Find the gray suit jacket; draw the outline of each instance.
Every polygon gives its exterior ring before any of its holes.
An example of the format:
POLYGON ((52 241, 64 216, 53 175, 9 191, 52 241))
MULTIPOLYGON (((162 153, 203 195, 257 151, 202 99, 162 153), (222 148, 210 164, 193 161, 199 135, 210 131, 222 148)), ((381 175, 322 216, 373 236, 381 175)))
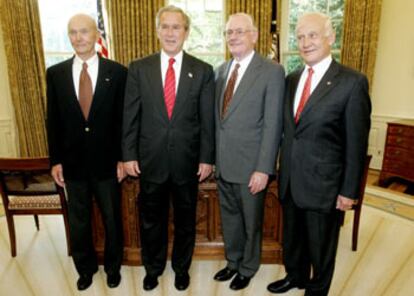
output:
POLYGON ((215 110, 216 132, 216 177, 220 177, 229 182, 243 184, 248 184, 251 174, 255 171, 271 174, 275 173, 275 161, 282 133, 282 116, 284 85, 284 71, 282 66, 275 64, 255 53, 234 94, 225 117, 221 120, 221 112, 226 82, 232 60, 221 65, 216 72, 216 103, 215 110))

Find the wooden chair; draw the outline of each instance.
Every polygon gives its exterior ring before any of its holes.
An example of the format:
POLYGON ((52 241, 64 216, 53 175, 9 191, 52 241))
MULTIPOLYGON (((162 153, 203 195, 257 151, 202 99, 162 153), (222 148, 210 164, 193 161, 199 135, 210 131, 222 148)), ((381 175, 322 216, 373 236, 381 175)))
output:
MULTIPOLYGON (((352 235, 352 251, 357 251, 358 237, 360 220, 361 212, 364 196, 367 178, 368 174, 369 166, 372 156, 371 155, 367 155, 365 160, 364 169, 360 186, 359 190, 358 203, 354 205, 353 205, 352 209, 354 212, 353 226, 352 235)), ((341 223, 343 226, 344 218, 344 213, 342 213, 342 215, 341 219, 342 219, 341 223)))
POLYGON ((38 231, 39 225, 38 215, 53 214, 61 214, 63 218, 66 236, 68 256, 71 254, 69 239, 69 230, 67 208, 65 193, 63 188, 54 183, 53 179, 50 175, 50 163, 48 158, 0 158, 0 191, 7 220, 11 247, 11 253, 12 257, 16 257, 16 241, 14 219, 14 215, 34 215, 35 224, 38 231))

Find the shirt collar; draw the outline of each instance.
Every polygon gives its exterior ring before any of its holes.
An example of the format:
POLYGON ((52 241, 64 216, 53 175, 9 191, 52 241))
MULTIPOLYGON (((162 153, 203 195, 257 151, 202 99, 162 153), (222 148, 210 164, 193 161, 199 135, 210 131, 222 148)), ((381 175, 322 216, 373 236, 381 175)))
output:
MULTIPOLYGON (((315 73, 316 72, 324 73, 328 68, 333 60, 331 55, 329 55, 316 64, 312 66, 312 70, 313 69, 315 73)), ((305 65, 305 72, 307 72, 310 67, 309 65, 305 65)))
MULTIPOLYGON (((183 50, 182 50, 172 58, 176 59, 175 60, 175 64, 181 64, 183 57, 183 50)), ((164 60, 168 65, 168 62, 171 57, 163 50, 161 50, 161 59, 162 63, 164 60)))
POLYGON ((233 63, 234 65, 238 63, 238 65, 239 63, 241 68, 246 68, 248 66, 252 59, 256 51, 252 50, 253 51, 241 60, 239 60, 233 59, 233 63))
MULTIPOLYGON (((93 65, 99 61, 98 55, 96 54, 95 53, 92 57, 85 61, 89 68, 92 64, 93 65)), ((78 64, 81 65, 85 62, 77 55, 75 55, 74 62, 74 64, 78 64)))

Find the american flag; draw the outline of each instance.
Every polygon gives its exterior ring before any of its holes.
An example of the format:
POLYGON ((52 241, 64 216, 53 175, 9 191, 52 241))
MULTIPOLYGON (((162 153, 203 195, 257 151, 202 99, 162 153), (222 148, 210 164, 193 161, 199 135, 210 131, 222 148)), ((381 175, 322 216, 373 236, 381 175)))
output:
POLYGON ((98 29, 101 33, 97 43, 98 43, 98 53, 103 57, 108 58, 108 46, 106 38, 106 36, 104 24, 102 6, 102 0, 97 0, 97 17, 98 29))

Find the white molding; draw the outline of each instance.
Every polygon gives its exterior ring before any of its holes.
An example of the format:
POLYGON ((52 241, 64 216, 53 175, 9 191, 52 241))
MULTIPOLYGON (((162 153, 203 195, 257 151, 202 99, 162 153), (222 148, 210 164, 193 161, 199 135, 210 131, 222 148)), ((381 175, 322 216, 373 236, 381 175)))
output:
POLYGON ((0 144, 0 156, 5 157, 16 157, 17 155, 16 135, 13 123, 11 119, 9 118, 0 118, 0 137, 2 144, 1 146, 0 144))

